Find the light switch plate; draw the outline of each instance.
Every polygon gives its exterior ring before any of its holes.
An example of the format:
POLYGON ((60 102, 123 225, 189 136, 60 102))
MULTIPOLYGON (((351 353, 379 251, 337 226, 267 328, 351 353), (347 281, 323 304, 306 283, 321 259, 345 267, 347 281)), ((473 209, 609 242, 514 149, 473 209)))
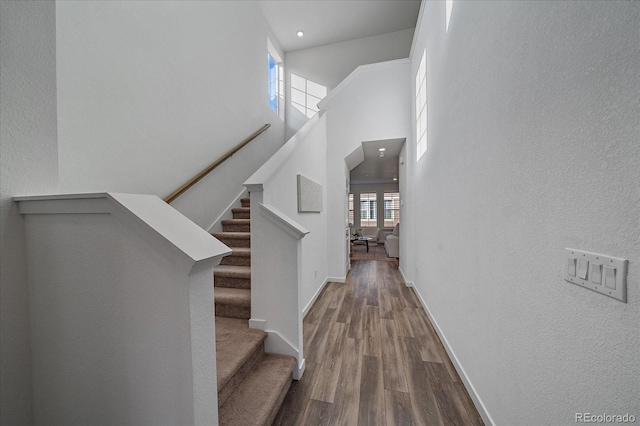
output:
POLYGON ((628 260, 600 254, 592 253, 574 249, 565 248, 564 261, 565 268, 563 273, 565 281, 584 287, 627 303, 626 286, 627 268, 628 260), (584 262, 589 262, 589 265, 602 265, 601 279, 599 284, 593 282, 591 275, 594 271, 591 267, 586 279, 582 279, 578 276, 572 276, 569 272, 570 259, 578 259, 578 265, 581 259, 584 262), (615 289, 605 286, 605 282, 604 278, 605 272, 609 268, 615 268, 615 289))

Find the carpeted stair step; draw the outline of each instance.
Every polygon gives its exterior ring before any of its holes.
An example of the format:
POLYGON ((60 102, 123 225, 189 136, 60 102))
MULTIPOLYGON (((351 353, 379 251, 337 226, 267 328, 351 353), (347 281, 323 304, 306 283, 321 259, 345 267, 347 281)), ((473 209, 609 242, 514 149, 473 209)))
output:
POLYGON ((251 262, 251 249, 242 247, 232 247, 233 253, 226 256, 221 260, 220 265, 250 266, 251 262))
POLYGON ((293 357, 282 355, 266 354, 219 409, 219 425, 224 426, 267 426, 271 425, 291 385, 292 379, 292 372, 296 362, 293 357))
POLYGON ((249 237, 251 236, 250 232, 222 232, 220 233, 213 233, 212 235, 226 245, 233 248, 238 247, 243 247, 247 248, 250 247, 251 238, 249 237))
POLYGON ((215 267, 214 268, 214 285, 217 289, 218 287, 245 289, 250 290, 251 286, 251 270, 250 266, 226 265, 220 265, 215 267))
POLYGON ((214 292, 215 310, 215 315, 222 317, 232 318, 249 319, 251 315, 251 293, 249 289, 244 289, 220 287, 216 287, 214 292))
POLYGON ((268 335, 263 331, 250 329, 246 320, 216 317, 216 342, 218 401, 219 407, 223 404, 256 364, 264 355, 264 341, 268 335))
POLYGON ((248 207, 242 207, 238 208, 233 208, 232 210, 233 218, 236 219, 250 219, 250 208, 248 207))
POLYGON ((223 232, 250 232, 250 219, 229 219, 227 220, 222 220, 221 223, 223 228, 223 232))
POLYGON ((250 207, 250 198, 241 198, 241 206, 244 207, 250 207))

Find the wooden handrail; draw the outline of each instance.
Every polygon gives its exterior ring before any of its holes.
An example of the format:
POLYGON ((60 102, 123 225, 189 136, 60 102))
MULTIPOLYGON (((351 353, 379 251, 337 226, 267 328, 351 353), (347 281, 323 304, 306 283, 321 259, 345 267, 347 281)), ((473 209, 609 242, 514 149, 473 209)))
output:
POLYGON ((272 125, 268 123, 248 137, 209 166, 191 179, 164 199, 165 203, 170 203, 216 168, 257 137, 269 128, 272 125))

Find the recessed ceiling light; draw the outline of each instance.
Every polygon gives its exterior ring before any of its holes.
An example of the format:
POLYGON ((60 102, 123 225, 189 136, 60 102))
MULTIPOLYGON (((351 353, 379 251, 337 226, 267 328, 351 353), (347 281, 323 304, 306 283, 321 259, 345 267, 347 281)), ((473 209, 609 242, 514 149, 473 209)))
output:
POLYGON ((395 177, 394 176, 393 181, 397 181, 398 179, 399 178, 395 177))
POLYGON ((304 36, 304 32, 302 30, 298 30, 296 34, 297 34, 298 37, 302 37, 304 36))
POLYGON ((378 149, 381 153, 382 152, 386 151, 386 148, 380 148, 378 149))

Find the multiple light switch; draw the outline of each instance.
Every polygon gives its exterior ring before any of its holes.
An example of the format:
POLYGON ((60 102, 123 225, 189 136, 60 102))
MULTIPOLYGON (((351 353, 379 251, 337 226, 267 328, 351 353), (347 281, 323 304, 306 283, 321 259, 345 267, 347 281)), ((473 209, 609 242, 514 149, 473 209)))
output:
POLYGON ((567 248, 565 251, 565 266, 564 279, 569 282, 582 286, 611 297, 617 299, 626 303, 626 290, 627 260, 604 255, 586 252, 567 248))
POLYGON ((597 263, 591 263, 590 266, 590 270, 591 282, 598 285, 602 284, 602 265, 597 263))
POLYGON ((589 262, 585 259, 580 258, 579 260, 578 258, 578 278, 583 279, 587 279, 589 262))

